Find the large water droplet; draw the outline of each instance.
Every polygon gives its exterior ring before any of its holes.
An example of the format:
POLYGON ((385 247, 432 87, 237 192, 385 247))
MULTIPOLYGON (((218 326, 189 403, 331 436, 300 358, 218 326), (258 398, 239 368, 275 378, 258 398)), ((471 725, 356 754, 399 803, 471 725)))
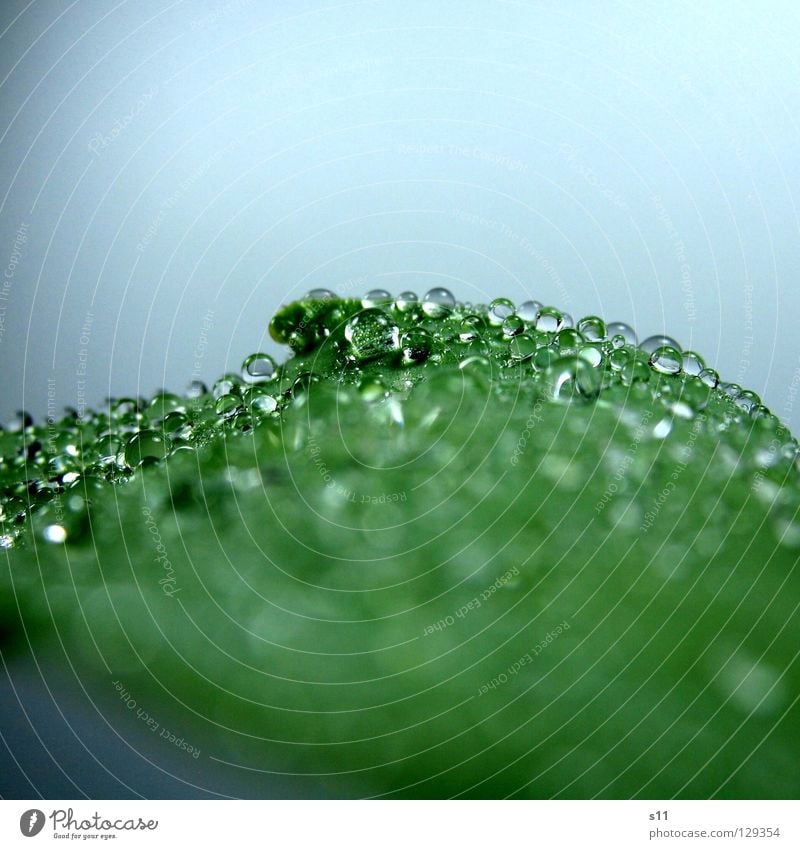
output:
POLYGON ((656 348, 651 354, 649 360, 651 366, 658 372, 664 374, 677 374, 681 371, 682 363, 682 357, 678 350, 671 346, 666 345, 656 348))
POLYGON ((568 356, 557 358, 547 366, 545 373, 545 383, 548 388, 549 396, 555 400, 568 400, 576 396, 586 399, 596 398, 601 386, 601 379, 597 371, 581 358, 576 356, 568 356))
POLYGON ((539 313, 536 324, 536 329, 541 332, 554 333, 560 330, 564 326, 563 315, 560 311, 552 307, 542 307, 539 313))
POLYGON ((636 345, 638 340, 637 334, 631 326, 622 322, 610 322, 606 328, 606 334, 609 339, 612 339, 616 336, 622 336, 624 340, 625 344, 636 345))
POLYGON ((255 353, 248 356, 242 363, 242 377, 248 382, 268 382, 274 379, 277 375, 277 369, 276 364, 273 358, 267 354, 261 353, 255 353))
POLYGON ((595 316, 586 316, 578 322, 577 329, 586 340, 591 342, 596 341, 600 341, 606 338, 607 329, 603 320, 595 316))
POLYGON ((496 326, 502 325, 504 321, 514 314, 515 310, 513 302, 506 298, 496 298, 490 303, 488 313, 488 318, 491 325, 496 326))
POLYGON ((163 436, 155 431, 144 430, 129 438, 124 451, 125 460, 128 465, 134 468, 145 463, 161 460, 166 456, 168 445, 163 436))
POLYGON ((376 307, 390 304, 392 301, 392 295, 386 289, 373 289, 364 295, 361 301, 363 307, 366 308, 376 307))
POLYGON ((449 313, 455 306, 455 299, 452 293, 448 289, 440 287, 436 287, 429 290, 423 298, 422 308, 426 315, 434 318, 443 316, 449 313))
POLYGON ((388 353, 399 348, 399 329, 381 309, 371 308, 356 314, 346 324, 344 334, 356 359, 361 361, 371 359, 388 353))
POLYGON ((516 313, 523 321, 534 326, 538 318, 539 311, 542 307, 541 303, 534 300, 530 300, 522 303, 517 309, 516 313))
POLYGON ((670 337, 663 335, 654 335, 647 338, 639 344, 639 348, 647 354, 651 354, 661 347, 670 347, 679 352, 682 350, 680 344, 670 337))

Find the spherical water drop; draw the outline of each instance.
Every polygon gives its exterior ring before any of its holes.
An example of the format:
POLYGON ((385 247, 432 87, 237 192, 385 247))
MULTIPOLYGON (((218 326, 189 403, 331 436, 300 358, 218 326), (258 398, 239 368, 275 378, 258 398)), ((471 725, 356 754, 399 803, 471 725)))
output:
POLYGON ((510 355, 512 359, 520 361, 526 360, 532 357, 538 348, 535 341, 529 334, 523 334, 514 338, 510 345, 510 355))
POLYGON ((522 319, 515 315, 510 315, 502 322, 502 330, 504 337, 511 338, 520 334, 524 331, 525 325, 522 319))
POLYGON ((488 319, 490 324, 494 326, 501 326, 505 320, 514 314, 515 310, 513 302, 506 298, 496 298, 490 303, 488 311, 488 319))
POLYGON ((455 299, 452 293, 448 289, 440 287, 435 287, 428 291, 423 299, 422 308, 426 315, 435 318, 441 317, 449 313, 455 306, 455 299))
POLYGON ((461 342, 468 343, 474 341, 479 338, 484 327, 484 321, 479 315, 467 315, 462 321, 459 330, 459 338, 461 342))
POLYGON ((535 325, 539 315, 539 311, 542 307, 542 304, 537 301, 531 300, 523 302, 517 309, 516 313, 522 320, 529 324, 535 325))
POLYGON ((625 344, 636 345, 638 340, 637 334, 630 325, 622 322, 610 322, 606 328, 606 336, 610 339, 620 335, 623 339, 625 344))
POLYGON ((371 308, 362 311, 353 316, 346 324, 344 334, 351 347, 356 360, 361 361, 371 359, 399 349, 399 328, 394 324, 386 313, 379 309, 371 308))
POLYGON ((206 384, 198 380, 192 380, 187 388, 186 396, 192 399, 201 397, 203 395, 207 394, 208 390, 206 384))
POLYGON ((321 301, 334 299, 336 296, 331 290, 324 288, 316 288, 307 292, 303 300, 321 301))
POLYGON ((168 449, 168 444, 161 434, 148 430, 143 430, 130 438, 125 446, 124 453, 126 463, 133 468, 143 464, 163 459, 168 449))
POLYGON ((705 363, 702 357, 698 354, 692 351, 685 351, 682 355, 683 365, 682 367, 685 374, 692 376, 698 376, 705 368, 705 363))
POLYGON ((651 366, 658 372, 664 374, 677 374, 681 371, 682 363, 682 357, 678 350, 668 345, 657 347, 651 354, 649 360, 651 366))
POLYGON ((410 310, 418 304, 418 296, 413 291, 405 291, 399 295, 395 300, 394 305, 397 310, 401 312, 406 312, 410 310))
POLYGON ((577 329, 587 341, 600 341, 606 338, 607 331, 605 323, 601 318, 594 316, 588 316, 578 321, 577 329))
POLYGON ((433 341, 430 334, 424 328, 415 328, 403 333, 400 339, 400 345, 403 357, 403 362, 408 365, 424 362, 430 355, 432 349, 433 341))
POLYGON ((715 389, 719 383, 719 374, 713 369, 706 368, 702 370, 698 376, 701 381, 707 386, 715 389))
POLYGON ((392 295, 386 289, 374 289, 365 294, 361 300, 363 308, 367 308, 376 307, 389 304, 392 302, 392 295))
POLYGON ((539 313, 536 324, 536 329, 541 332, 554 333, 558 331, 564 326, 563 315, 560 311, 552 307, 542 307, 539 313))
POLYGON ((259 353, 254 353, 247 357, 242 364, 242 377, 248 382, 268 382, 274 379, 277 375, 277 371, 276 364, 273 358, 267 354, 259 353))
POLYGON ((639 348, 647 354, 652 354, 658 349, 664 347, 669 347, 679 352, 682 350, 680 344, 670 337, 663 335, 654 335, 647 338, 639 344, 639 348))
POLYGON ((596 370, 578 356, 559 357, 549 364, 545 372, 545 380, 550 397, 556 400, 569 400, 577 395, 584 399, 592 399, 597 397, 601 386, 600 376, 596 370))

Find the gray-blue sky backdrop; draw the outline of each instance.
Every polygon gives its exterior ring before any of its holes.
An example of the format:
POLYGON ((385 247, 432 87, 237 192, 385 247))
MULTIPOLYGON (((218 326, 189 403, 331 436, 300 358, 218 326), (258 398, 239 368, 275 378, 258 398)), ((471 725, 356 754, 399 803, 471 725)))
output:
POLYGON ((704 356, 724 377, 753 389, 796 430, 800 424, 798 199, 800 186, 800 8, 795 2, 564 2, 329 2, 228 0, 107 2, 5 2, 0 11, 0 342, 2 419, 21 406, 42 416, 50 405, 98 405, 106 395, 144 395, 162 386, 180 391, 194 375, 210 381, 258 349, 281 353, 267 336, 267 323, 276 306, 320 285, 351 295, 378 287, 396 291, 445 285, 466 301, 536 298, 572 312, 628 321, 643 335, 665 331, 704 356))

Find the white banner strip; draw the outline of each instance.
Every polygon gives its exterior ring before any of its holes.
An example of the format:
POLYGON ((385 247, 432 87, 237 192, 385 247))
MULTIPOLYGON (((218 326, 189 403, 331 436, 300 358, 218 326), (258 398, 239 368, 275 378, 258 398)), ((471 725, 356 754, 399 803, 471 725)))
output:
POLYGON ((212 845, 282 847, 333 847, 396 849, 441 847, 510 849, 514 847, 641 847, 645 846, 800 847, 800 805, 794 801, 689 801, 671 802, 623 801, 223 801, 0 801, 0 846, 33 846, 44 841, 103 842, 119 846, 182 847, 212 845))

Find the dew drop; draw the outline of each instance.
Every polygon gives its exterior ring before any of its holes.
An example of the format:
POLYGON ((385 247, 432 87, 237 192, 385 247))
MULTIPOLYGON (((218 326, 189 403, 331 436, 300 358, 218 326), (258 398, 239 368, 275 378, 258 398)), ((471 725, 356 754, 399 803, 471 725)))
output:
POLYGON ((423 299, 422 308, 426 315, 435 318, 442 317, 451 311, 455 306, 455 299, 452 293, 448 289, 440 287, 436 287, 429 290, 425 295, 423 299))
POLYGON ((336 296, 331 290, 324 288, 315 288, 306 293, 304 300, 321 301, 334 299, 336 296))
POLYGON ((682 365, 682 357, 678 350, 666 344, 655 349, 650 355, 649 362, 653 369, 662 374, 677 374, 681 371, 682 365))
POLYGON ((536 324, 536 329, 541 332, 554 333, 561 329, 564 325, 563 318, 563 314, 558 310, 552 307, 543 307, 539 312, 536 324))
POLYGON ((698 376, 701 381, 707 386, 715 389, 719 383, 719 374, 713 369, 706 368, 701 371, 698 376))
POLYGON ((637 345, 638 338, 636 333, 630 325, 622 322, 610 322, 606 328, 606 335, 610 340, 617 336, 621 336, 624 340, 624 344, 637 345))
POLYGON ((429 332, 422 328, 415 328, 402 334, 400 341, 400 345, 402 352, 403 362, 408 365, 424 362, 430 355, 432 349, 433 341, 429 332))
POLYGON ((502 331, 504 336, 508 338, 512 338, 520 334, 524 331, 525 327, 523 320, 516 315, 511 314, 502 322, 502 331))
POLYGON ((539 312, 543 305, 539 302, 534 300, 524 301, 517 309, 516 313, 520 318, 528 324, 535 325, 538 318, 539 312))
POLYGON ((664 347, 669 347, 679 352, 682 350, 680 344, 670 337, 663 335, 654 335, 647 338, 639 344, 639 348, 647 354, 652 354, 658 349, 664 347))
POLYGON ((126 444, 124 452, 125 460, 128 465, 134 467, 147 463, 163 459, 167 452, 167 443, 161 434, 150 430, 143 430, 131 437, 126 444))
POLYGON ((345 326, 344 334, 357 361, 365 361, 399 349, 399 329, 381 309, 371 308, 362 311, 353 316, 345 326))
POLYGON ((373 289, 364 295, 361 301, 363 307, 366 308, 376 307, 386 305, 392 303, 392 295, 386 289, 373 289))
POLYGON ((461 342, 467 343, 472 342, 479 338, 484 327, 484 321, 479 315, 467 315, 462 321, 459 330, 459 338, 461 342))
POLYGON ((277 370, 275 361, 270 355, 262 353, 255 353, 248 356, 242 363, 242 377, 248 382, 268 382, 274 379, 277 375, 277 370))
POLYGON ((577 329, 587 341, 600 341, 606 338, 606 326, 603 320, 595 316, 588 316, 578 321, 577 329))
POLYGON ((600 391, 601 381, 596 370, 578 356, 563 356, 555 359, 547 368, 545 372, 545 382, 548 388, 548 393, 553 400, 568 400, 576 395, 586 399, 594 399, 600 391))
POLYGON ((408 312, 418 304, 418 296, 413 291, 405 291, 398 295, 394 303, 395 308, 400 312, 408 312))
POLYGON ((505 320, 515 314, 515 308, 513 302, 506 298, 496 298, 489 304, 488 315, 489 323, 494 326, 501 326, 505 320))
POLYGON ((514 338, 510 345, 510 355, 512 359, 520 361, 526 360, 532 357, 538 348, 535 341, 529 334, 523 334, 514 338))

